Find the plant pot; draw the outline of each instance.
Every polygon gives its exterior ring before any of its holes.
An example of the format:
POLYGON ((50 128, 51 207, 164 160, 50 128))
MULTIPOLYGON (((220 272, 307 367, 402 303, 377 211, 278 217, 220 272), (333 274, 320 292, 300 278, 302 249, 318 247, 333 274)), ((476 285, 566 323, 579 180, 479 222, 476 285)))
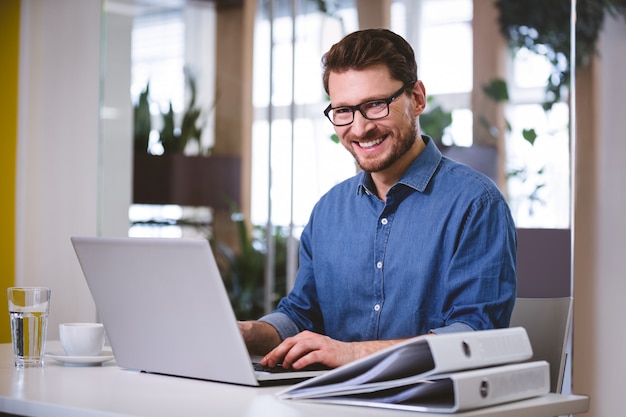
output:
POLYGON ((139 153, 134 155, 133 182, 133 204, 174 204, 184 206, 204 206, 216 209, 231 209, 230 204, 240 205, 241 182, 241 162, 240 157, 232 156, 189 156, 181 154, 163 155, 159 156, 139 153))

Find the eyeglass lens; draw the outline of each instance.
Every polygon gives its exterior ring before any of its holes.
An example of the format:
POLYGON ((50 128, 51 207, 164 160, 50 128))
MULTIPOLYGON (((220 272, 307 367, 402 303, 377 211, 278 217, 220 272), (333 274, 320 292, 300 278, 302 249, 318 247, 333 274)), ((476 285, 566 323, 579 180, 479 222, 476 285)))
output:
POLYGON ((372 120, 383 118, 389 114, 389 105, 384 100, 377 100, 363 103, 357 107, 359 108, 342 107, 331 109, 328 115, 332 122, 339 125, 352 123, 354 118, 354 113, 357 109, 364 118, 372 120))

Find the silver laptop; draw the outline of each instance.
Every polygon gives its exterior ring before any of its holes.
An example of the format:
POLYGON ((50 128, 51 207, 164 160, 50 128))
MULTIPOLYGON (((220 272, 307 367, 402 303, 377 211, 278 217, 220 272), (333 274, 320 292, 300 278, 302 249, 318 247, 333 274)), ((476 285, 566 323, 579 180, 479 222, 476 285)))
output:
POLYGON ((254 386, 296 382, 325 372, 320 370, 271 372, 255 370, 238 327, 233 311, 210 246, 205 239, 72 237, 71 240, 106 332, 117 363, 121 367, 140 371, 254 386))

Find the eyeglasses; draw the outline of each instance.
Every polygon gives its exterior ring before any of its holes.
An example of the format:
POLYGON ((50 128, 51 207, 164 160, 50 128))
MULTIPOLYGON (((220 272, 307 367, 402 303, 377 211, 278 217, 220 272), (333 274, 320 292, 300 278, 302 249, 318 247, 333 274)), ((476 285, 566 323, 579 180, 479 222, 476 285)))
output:
POLYGON ((334 126, 345 126, 351 124, 354 120, 354 113, 358 110, 365 119, 372 120, 381 119, 389 115, 389 105, 399 97, 407 87, 413 85, 416 81, 412 81, 404 85, 389 98, 370 100, 354 106, 345 106, 331 107, 331 103, 324 111, 325 115, 334 126))

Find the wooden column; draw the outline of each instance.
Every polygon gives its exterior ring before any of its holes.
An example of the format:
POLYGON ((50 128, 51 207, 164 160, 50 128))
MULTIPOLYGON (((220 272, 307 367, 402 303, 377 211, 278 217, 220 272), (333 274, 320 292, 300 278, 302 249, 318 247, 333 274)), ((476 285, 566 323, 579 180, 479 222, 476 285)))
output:
POLYGON ((357 0, 356 2, 358 15, 359 29, 376 28, 390 28, 390 16, 391 0, 357 0))
MULTIPOLYGON (((242 43, 243 7, 239 6, 220 7, 218 3, 217 14, 217 27, 216 74, 215 142, 213 151, 214 155, 240 156, 242 149, 242 124, 241 119, 242 97, 242 43)), ((223 208, 214 210, 213 231, 215 238, 233 248, 237 248, 238 243, 236 230, 230 218, 231 214, 230 210, 223 208)))
POLYGON ((498 185, 502 190, 506 190, 505 167, 506 156, 504 142, 506 126, 503 103, 497 103, 483 93, 483 85, 487 84, 497 78, 506 79, 506 52, 507 48, 505 38, 500 34, 498 22, 498 12, 495 5, 496 0, 474 0, 473 27, 473 85, 471 101, 471 106, 473 113, 473 132, 474 144, 492 146, 496 147, 498 164, 496 178, 498 185), (497 129, 498 133, 495 138, 481 123, 481 118, 487 120, 489 124, 497 129))

